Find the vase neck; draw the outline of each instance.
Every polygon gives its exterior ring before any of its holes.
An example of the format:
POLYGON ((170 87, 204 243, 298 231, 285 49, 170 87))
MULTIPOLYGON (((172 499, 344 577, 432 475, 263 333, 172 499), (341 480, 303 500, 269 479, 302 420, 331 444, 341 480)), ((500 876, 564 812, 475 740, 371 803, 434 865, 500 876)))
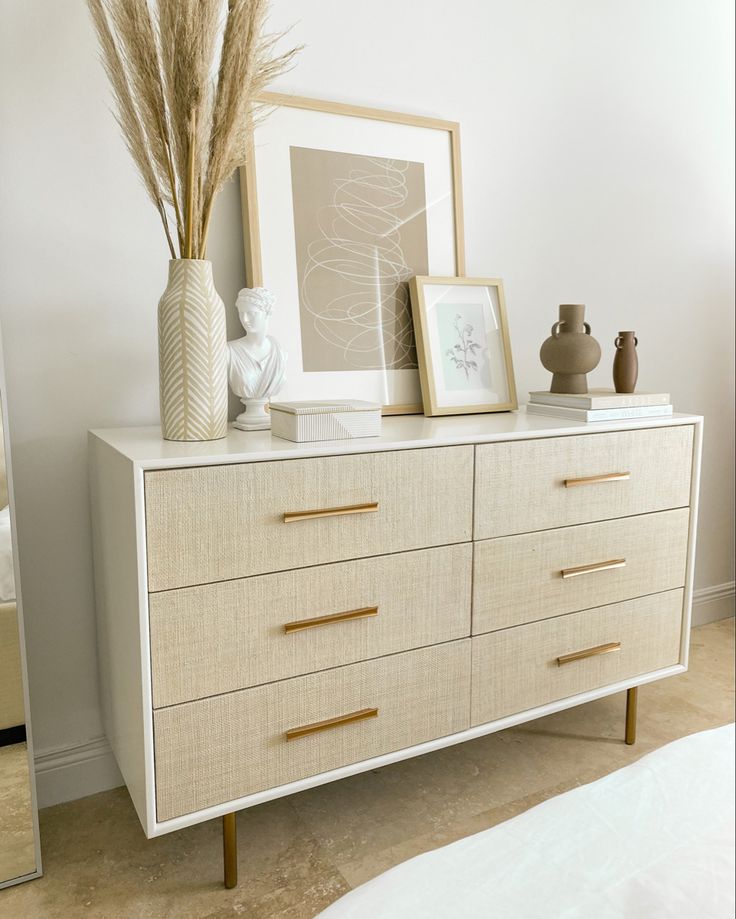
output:
POLYGON ((563 304, 559 306, 559 321, 564 324, 561 329, 562 332, 584 332, 584 324, 585 306, 580 304, 563 304))
POLYGON ((210 282, 212 279, 212 264, 209 260, 189 259, 171 259, 169 262, 169 283, 176 283, 186 278, 203 282, 210 282))

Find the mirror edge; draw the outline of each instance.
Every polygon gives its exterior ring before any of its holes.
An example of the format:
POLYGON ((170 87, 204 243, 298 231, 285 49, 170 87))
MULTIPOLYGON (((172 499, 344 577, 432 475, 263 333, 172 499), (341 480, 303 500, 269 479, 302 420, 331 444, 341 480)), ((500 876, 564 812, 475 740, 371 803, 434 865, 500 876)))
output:
POLYGON ((17 877, 0 881, 0 890, 41 877, 43 873, 41 854, 33 738, 30 707, 26 651, 26 638, 23 609, 22 586, 20 577, 13 475, 8 419, 8 406, 4 356, 2 334, 0 329, 0 408, 4 441, 8 502, 11 509, 10 520, 16 590, 17 617, 21 660, 21 673, 26 723, 26 739, 34 836, 34 845, 36 866, 34 871, 17 877))

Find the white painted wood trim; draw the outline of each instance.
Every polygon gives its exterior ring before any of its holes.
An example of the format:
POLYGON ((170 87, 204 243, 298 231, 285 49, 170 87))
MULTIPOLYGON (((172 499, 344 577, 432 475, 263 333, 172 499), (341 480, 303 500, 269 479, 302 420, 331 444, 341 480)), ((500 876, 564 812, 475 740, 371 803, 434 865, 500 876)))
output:
POLYGON ((258 462, 461 445, 478 444, 614 432, 696 424, 702 420, 701 416, 683 414, 612 422, 580 423, 544 416, 527 415, 521 412, 429 418, 419 415, 384 417, 381 436, 324 442, 294 443, 273 436, 270 432, 242 432, 231 428, 223 440, 204 443, 178 443, 161 440, 160 428, 101 429, 90 432, 143 470, 258 462))
POLYGON ((136 516, 138 565, 139 623, 140 632, 142 692, 141 698, 144 739, 145 773, 145 820, 138 810, 148 839, 152 836, 156 823, 155 755, 154 750, 153 715, 150 639, 146 523, 144 473, 142 469, 136 468, 134 478, 136 516))
POLYGON ((35 756, 35 767, 39 807, 43 808, 118 787, 124 782, 107 737, 101 736, 88 741, 40 752, 35 756))
POLYGON ((703 434, 703 419, 699 418, 694 425, 693 450, 690 497, 690 517, 683 608, 683 624, 681 636, 681 649, 680 660, 684 667, 688 668, 689 656, 690 632, 692 624, 692 611, 698 512, 703 434))
POLYGON ((146 552, 137 487, 142 476, 132 462, 100 439, 90 434, 91 463, 90 473, 95 569, 95 589, 98 627, 97 631, 103 724, 134 805, 144 827, 147 821, 146 771, 152 745, 145 719, 145 710, 151 699, 146 694, 147 661, 141 657, 141 648, 147 640, 147 609, 142 605, 141 582, 141 559, 146 552))
POLYGON ((736 613, 736 582, 730 581, 725 583, 705 588, 695 589, 693 597, 693 604, 692 627, 695 627, 728 618, 733 618, 736 613))

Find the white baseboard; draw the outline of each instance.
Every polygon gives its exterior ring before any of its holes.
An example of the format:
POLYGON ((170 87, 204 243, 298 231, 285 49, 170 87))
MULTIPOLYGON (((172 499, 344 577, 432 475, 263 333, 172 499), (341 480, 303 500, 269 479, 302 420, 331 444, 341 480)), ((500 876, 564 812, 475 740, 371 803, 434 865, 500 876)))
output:
MULTIPOLYGON (((120 786, 123 782, 108 741, 104 736, 83 743, 38 753, 35 758, 36 776, 39 807, 45 807, 83 797, 120 786)), ((734 616, 735 583, 731 582, 695 591, 693 599, 693 627, 734 616)))
POLYGON ((83 743, 36 753, 34 760, 35 764, 38 804, 41 808, 83 797, 120 786, 123 781, 107 738, 103 736, 83 743))
POLYGON ((732 581, 719 585, 695 590, 693 596, 692 621, 693 627, 735 616, 735 590, 736 584, 732 581))

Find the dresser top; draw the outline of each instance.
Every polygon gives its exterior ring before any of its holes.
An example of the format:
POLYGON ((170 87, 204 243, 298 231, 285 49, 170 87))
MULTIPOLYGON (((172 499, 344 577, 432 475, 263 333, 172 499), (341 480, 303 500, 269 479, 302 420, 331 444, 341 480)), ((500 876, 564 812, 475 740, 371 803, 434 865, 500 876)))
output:
POLYGON ((576 421, 539 415, 529 415, 523 410, 511 412, 430 418, 423 415, 384 416, 381 436, 342 440, 296 443, 273 436, 270 431, 245 432, 230 428, 227 437, 218 441, 186 443, 162 440, 159 426, 91 430, 90 435, 102 441, 143 469, 249 462, 466 444, 642 429, 702 422, 701 416, 677 413, 671 416, 582 424, 576 421))

